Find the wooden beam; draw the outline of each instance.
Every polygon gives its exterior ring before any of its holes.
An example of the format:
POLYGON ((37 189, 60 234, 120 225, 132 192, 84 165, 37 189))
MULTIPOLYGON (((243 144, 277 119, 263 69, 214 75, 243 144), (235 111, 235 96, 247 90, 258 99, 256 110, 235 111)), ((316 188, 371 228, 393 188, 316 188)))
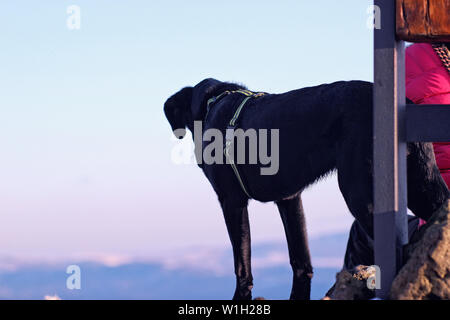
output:
POLYGON ((450 105, 406 105, 406 131, 407 141, 412 142, 450 142, 450 105))
POLYGON ((450 0, 396 0, 396 32, 398 39, 411 42, 450 42, 450 0))
POLYGON ((375 0, 374 4, 381 9, 381 28, 374 30, 374 116, 373 140, 374 144, 373 156, 374 216, 374 254, 375 264, 379 266, 381 273, 381 289, 377 290, 377 296, 384 299, 388 298, 392 282, 402 264, 402 246, 407 243, 408 239, 406 200, 406 147, 405 118, 404 53, 404 43, 395 39, 395 2, 391 0, 375 0))

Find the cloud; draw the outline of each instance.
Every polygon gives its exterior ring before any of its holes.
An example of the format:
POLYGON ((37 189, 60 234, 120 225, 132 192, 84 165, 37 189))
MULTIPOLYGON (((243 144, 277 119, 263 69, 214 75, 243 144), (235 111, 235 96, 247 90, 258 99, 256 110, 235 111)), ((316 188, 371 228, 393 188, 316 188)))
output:
POLYGON ((226 275, 232 266, 233 262, 228 258, 225 250, 221 248, 209 249, 191 248, 183 253, 179 252, 178 253, 157 259, 154 261, 161 263, 165 269, 169 270, 180 269, 186 269, 211 272, 217 275, 226 275))
POLYGON ((313 267, 318 268, 342 268, 343 264, 343 257, 314 257, 313 255, 312 259, 312 263, 313 267))
MULTIPOLYGON (((64 256, 48 256, 40 255, 32 256, 28 255, 26 259, 8 256, 0 256, 0 273, 14 272, 21 268, 33 266, 57 266, 65 269, 68 264, 94 263, 113 268, 136 263, 160 265, 167 270, 185 270, 199 272, 209 272, 218 276, 228 275, 233 269, 233 260, 231 246, 227 245, 221 246, 204 246, 193 246, 179 247, 173 250, 165 250, 157 254, 139 255, 132 255, 113 253, 90 252, 74 253, 64 256)), ((343 255, 346 237, 342 237, 339 233, 338 236, 311 238, 312 263, 314 268, 332 268, 341 269, 343 262, 343 255), (335 245, 342 242, 342 246, 335 245)), ((270 241, 263 243, 255 243, 252 247, 252 269, 260 269, 289 266, 288 248, 284 242, 276 241, 270 241)))
POLYGON ((135 262, 136 259, 126 255, 110 254, 88 254, 86 255, 81 255, 78 259, 74 259, 80 261, 100 263, 101 264, 108 267, 117 267, 135 262))
MULTIPOLYGON (((230 274, 233 269, 233 259, 231 253, 228 248, 204 249, 197 249, 191 248, 186 250, 184 254, 174 254, 155 261, 161 263, 167 270, 182 269, 188 269, 196 271, 208 271, 220 276, 230 274)), ((253 253, 252 258, 252 269, 261 269, 284 266, 289 267, 289 258, 287 250, 282 246, 279 247, 275 245, 273 248, 253 253)), ((314 268, 335 268, 340 269, 343 264, 343 257, 335 256, 318 256, 312 255, 312 263, 314 268)))

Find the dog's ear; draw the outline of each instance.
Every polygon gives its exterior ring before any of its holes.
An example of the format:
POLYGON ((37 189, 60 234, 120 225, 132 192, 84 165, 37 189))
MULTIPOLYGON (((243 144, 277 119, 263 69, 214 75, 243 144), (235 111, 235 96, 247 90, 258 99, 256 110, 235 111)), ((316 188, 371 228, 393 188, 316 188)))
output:
POLYGON ((193 92, 191 109, 192 119, 194 121, 203 121, 206 114, 207 105, 207 101, 210 97, 211 92, 219 85, 223 83, 219 81, 211 78, 209 78, 202 81, 195 86, 193 92))
POLYGON ((186 128, 191 110, 191 106, 193 90, 193 87, 186 87, 181 90, 172 96, 165 102, 164 107, 164 112, 166 117, 170 124, 175 136, 179 139, 181 139, 185 136, 186 132, 186 128))

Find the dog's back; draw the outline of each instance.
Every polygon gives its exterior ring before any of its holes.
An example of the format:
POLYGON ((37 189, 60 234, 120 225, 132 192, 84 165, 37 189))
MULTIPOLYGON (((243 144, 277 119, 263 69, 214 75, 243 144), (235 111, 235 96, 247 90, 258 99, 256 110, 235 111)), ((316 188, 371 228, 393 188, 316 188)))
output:
MULTIPOLYGON (((360 81, 343 81, 295 90, 281 94, 267 94, 259 98, 250 100, 242 110, 236 126, 244 130, 253 129, 279 130, 279 171, 273 175, 260 175, 261 165, 240 164, 239 169, 242 173, 242 178, 248 187, 253 198, 262 201, 271 201, 286 197, 294 194, 335 168, 340 139, 344 137, 346 131, 352 130, 349 126, 359 123, 359 135, 366 135, 370 144, 371 125, 372 83, 360 81)), ((227 122, 235 111, 239 101, 239 97, 230 97, 221 101, 210 110, 204 129, 213 128, 225 130, 227 122)), ((217 171, 221 169, 216 166, 217 171)))

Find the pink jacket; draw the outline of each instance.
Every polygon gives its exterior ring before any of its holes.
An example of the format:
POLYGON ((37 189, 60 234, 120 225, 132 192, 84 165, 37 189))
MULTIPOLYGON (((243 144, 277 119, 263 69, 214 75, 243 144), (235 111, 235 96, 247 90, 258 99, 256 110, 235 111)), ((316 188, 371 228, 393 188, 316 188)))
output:
MULTIPOLYGON (((450 74, 443 64, 430 44, 421 43, 417 43, 406 48, 405 60, 406 66, 406 96, 416 104, 450 104, 450 74)), ((444 143, 433 143, 437 164, 445 181, 450 189, 450 142, 444 143)))

